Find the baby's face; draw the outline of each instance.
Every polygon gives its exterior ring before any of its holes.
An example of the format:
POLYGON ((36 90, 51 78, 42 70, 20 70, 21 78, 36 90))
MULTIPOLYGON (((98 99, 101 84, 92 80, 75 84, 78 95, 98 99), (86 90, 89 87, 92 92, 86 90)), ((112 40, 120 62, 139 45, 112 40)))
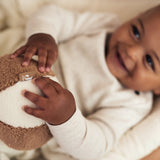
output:
POLYGON ((142 14, 127 22, 118 28, 113 34, 110 40, 109 49, 106 60, 110 71, 123 85, 129 88, 139 91, 153 91, 158 94, 160 90, 160 6, 159 9, 142 14))

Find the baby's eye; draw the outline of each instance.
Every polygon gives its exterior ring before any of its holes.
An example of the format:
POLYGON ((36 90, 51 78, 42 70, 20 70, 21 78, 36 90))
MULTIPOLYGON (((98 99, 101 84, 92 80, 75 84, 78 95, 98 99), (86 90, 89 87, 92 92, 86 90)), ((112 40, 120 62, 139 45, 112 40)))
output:
POLYGON ((132 25, 132 31, 134 35, 136 38, 137 39, 139 40, 140 38, 140 34, 138 28, 134 25, 132 25))
POLYGON ((153 71, 154 69, 154 63, 150 55, 147 54, 146 56, 146 60, 148 64, 149 64, 153 71))

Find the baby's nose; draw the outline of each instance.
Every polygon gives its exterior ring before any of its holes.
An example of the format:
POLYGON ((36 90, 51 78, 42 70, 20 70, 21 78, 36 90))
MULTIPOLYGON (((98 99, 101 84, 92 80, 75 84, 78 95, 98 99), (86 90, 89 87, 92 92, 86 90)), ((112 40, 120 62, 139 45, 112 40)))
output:
POLYGON ((127 50, 128 55, 129 55, 132 60, 136 61, 142 58, 144 53, 144 50, 142 46, 138 45, 132 45, 134 46, 129 46, 127 50))

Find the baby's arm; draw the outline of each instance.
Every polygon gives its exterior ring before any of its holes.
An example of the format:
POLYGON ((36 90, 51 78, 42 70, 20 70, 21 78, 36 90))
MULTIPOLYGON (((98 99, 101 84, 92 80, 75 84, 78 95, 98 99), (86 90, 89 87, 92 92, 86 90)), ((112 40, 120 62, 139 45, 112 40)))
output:
POLYGON ((48 5, 43 7, 37 12, 36 12, 28 22, 26 29, 26 36, 28 37, 34 34, 39 33, 44 33, 49 34, 53 37, 54 37, 57 43, 60 42, 65 41, 78 35, 88 34, 93 34, 98 32, 104 29, 108 31, 112 31, 117 27, 118 23, 117 17, 116 16, 112 14, 96 13, 96 14, 88 12, 81 13, 73 12, 66 10, 54 5, 48 5))
POLYGON ((28 65, 33 55, 38 55, 39 61, 39 69, 41 72, 46 71, 44 70, 49 71, 52 65, 55 61, 57 57, 58 53, 56 43, 64 41, 74 37, 75 36, 85 34, 91 34, 96 33, 100 30, 105 29, 107 26, 108 30, 112 30, 111 29, 113 30, 115 26, 116 28, 117 21, 116 17, 113 15, 107 14, 103 14, 83 13, 84 14, 75 13, 65 10, 62 9, 57 6, 51 5, 49 5, 42 8, 34 15, 32 17, 28 22, 26 29, 26 36, 28 39, 27 43, 23 46, 16 50, 12 57, 13 58, 22 54, 24 54, 24 61, 23 65, 26 66, 28 65))
POLYGON ((27 43, 23 46, 18 49, 13 53, 12 58, 14 58, 22 54, 24 54, 24 61, 22 65, 27 66, 29 63, 33 55, 38 55, 38 59, 39 69, 41 72, 46 71, 48 72, 55 61, 57 57, 58 53, 57 46, 55 42, 61 42, 69 39, 75 36, 85 34, 92 34, 96 33, 100 30, 108 28, 108 31, 112 30, 117 26, 118 22, 115 16, 110 14, 100 14, 86 13, 86 12, 81 14, 77 13, 75 13, 62 9, 57 6, 52 5, 48 5, 48 6, 43 7, 36 13, 32 17, 28 22, 26 29, 26 36, 28 39, 27 43))

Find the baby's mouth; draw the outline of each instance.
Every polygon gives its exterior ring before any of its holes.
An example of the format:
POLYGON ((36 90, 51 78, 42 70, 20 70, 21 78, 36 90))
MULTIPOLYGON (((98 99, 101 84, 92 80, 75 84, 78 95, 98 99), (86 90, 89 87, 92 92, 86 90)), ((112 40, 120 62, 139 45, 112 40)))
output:
POLYGON ((128 70, 124 62, 124 61, 121 56, 120 51, 119 53, 118 48, 116 54, 116 55, 118 59, 119 62, 124 69, 128 72, 128 70))

